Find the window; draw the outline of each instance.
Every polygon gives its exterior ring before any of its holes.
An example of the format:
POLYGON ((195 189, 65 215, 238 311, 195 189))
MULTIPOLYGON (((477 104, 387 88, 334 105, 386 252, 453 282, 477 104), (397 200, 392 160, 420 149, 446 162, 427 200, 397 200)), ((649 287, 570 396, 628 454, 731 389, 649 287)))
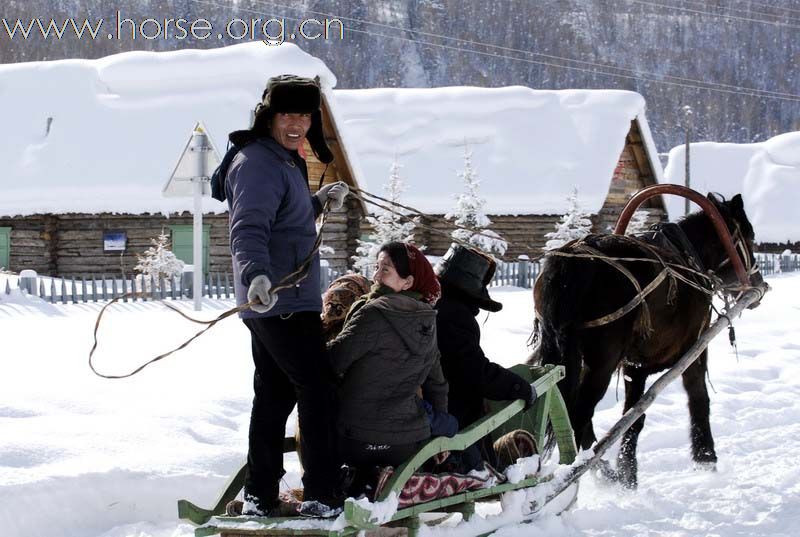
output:
MULTIPOLYGON (((193 225, 170 225, 171 235, 171 249, 178 259, 189 265, 193 265, 193 225)), ((203 269, 204 273, 208 273, 209 261, 209 238, 210 224, 203 224, 203 269)))
POLYGON ((0 227, 0 268, 9 269, 10 247, 10 235, 11 227, 0 227))

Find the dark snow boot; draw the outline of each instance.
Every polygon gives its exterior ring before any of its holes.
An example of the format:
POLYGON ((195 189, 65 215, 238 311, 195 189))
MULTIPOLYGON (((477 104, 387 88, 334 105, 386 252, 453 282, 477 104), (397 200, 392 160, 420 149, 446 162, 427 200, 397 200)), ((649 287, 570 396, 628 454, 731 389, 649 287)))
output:
POLYGON ((298 511, 299 515, 304 517, 325 518, 333 518, 342 513, 343 509, 342 507, 333 507, 319 501, 313 500, 311 501, 305 501, 300 504, 298 511))

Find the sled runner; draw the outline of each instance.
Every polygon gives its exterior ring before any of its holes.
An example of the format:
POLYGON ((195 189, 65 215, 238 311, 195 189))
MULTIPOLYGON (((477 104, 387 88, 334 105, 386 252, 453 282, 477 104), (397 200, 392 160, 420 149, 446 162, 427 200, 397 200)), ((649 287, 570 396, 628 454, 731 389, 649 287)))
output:
MULTIPOLYGON (((272 518, 224 515, 226 504, 237 496, 244 483, 244 467, 233 476, 213 507, 205 510, 184 499, 178 502, 179 517, 199 525, 195 532, 197 537, 220 534, 224 537, 275 535, 312 535, 338 537, 354 535, 360 531, 378 530, 387 535, 393 531, 413 536, 423 522, 420 515, 425 515, 428 524, 446 521, 447 515, 435 516, 427 513, 460 513, 466 522, 474 515, 476 502, 497 501, 503 493, 531 488, 551 480, 553 476, 537 472, 483 488, 454 489, 455 494, 415 503, 409 494, 410 483, 421 479, 418 471, 434 455, 448 451, 461 451, 489 434, 494 441, 512 430, 522 429, 532 436, 541 453, 549 427, 557 444, 560 464, 571 464, 576 456, 574 436, 563 400, 556 384, 564 375, 563 367, 518 365, 511 369, 530 382, 538 396, 535 403, 525 412, 523 400, 490 404, 490 414, 450 438, 442 437, 433 438, 408 461, 394 470, 378 490, 374 503, 349 499, 345 502, 343 515, 336 521, 310 518, 272 518)), ((294 439, 286 439, 285 451, 294 451, 294 439)))

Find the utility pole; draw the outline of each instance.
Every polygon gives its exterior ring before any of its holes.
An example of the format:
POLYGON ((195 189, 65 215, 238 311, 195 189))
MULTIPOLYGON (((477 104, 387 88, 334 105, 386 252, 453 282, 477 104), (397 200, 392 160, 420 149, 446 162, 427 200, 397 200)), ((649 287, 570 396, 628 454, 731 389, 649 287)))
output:
MULTIPOLYGON (((691 188, 690 173, 690 146, 691 138, 692 120, 693 112, 690 106, 686 105, 682 109, 684 113, 685 139, 685 185, 687 188, 691 188)), ((690 200, 686 197, 685 200, 684 214, 688 215, 690 211, 690 200)))

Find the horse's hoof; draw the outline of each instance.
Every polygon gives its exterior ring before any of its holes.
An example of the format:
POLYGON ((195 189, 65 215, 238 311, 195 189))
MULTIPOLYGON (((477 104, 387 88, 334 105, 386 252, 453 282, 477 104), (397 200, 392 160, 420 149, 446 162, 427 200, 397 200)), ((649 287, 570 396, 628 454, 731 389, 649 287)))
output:
POLYGON ((601 459, 597 465, 597 470, 596 475, 603 481, 611 483, 615 483, 619 481, 619 475, 617 471, 611 467, 610 463, 606 460, 601 459))

